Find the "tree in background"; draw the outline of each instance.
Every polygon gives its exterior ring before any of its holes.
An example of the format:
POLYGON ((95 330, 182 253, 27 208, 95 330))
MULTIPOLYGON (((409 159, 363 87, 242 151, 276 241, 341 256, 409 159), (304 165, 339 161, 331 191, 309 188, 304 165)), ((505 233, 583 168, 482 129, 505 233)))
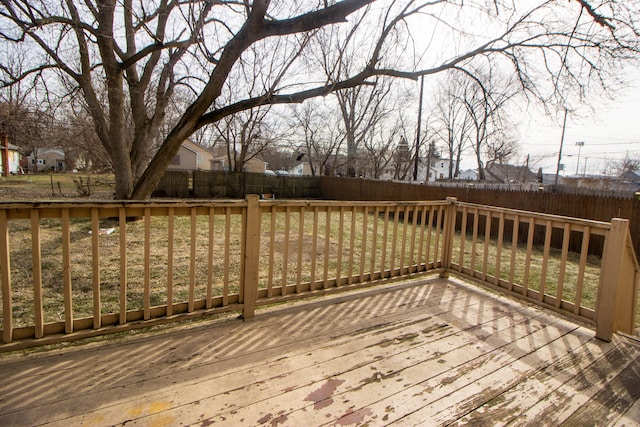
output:
POLYGON ((471 119, 465 101, 470 88, 470 82, 461 73, 450 73, 440 86, 436 98, 436 103, 432 112, 433 118, 434 136, 441 141, 447 152, 450 160, 449 167, 449 179, 456 178, 459 173, 459 166, 463 151, 469 146, 472 128, 471 119))
POLYGON ((344 131, 340 125, 340 121, 335 119, 331 109, 319 100, 315 99, 308 101, 301 105, 290 106, 290 113, 288 123, 291 128, 291 137, 297 142, 293 145, 301 144, 295 154, 297 159, 308 163, 311 175, 334 175, 338 157, 345 139, 344 131))
POLYGON ((633 155, 629 153, 626 153, 625 157, 621 160, 613 163, 612 168, 615 176, 621 176, 630 173, 640 174, 640 155, 633 155))
POLYGON ((79 93, 91 116, 97 136, 110 157, 116 177, 116 198, 141 199, 149 197, 184 140, 203 127, 220 122, 226 117, 264 105, 301 102, 311 98, 375 83, 378 76, 413 79, 455 68, 477 71, 479 61, 485 68, 509 70, 524 96, 564 108, 598 88, 605 92, 620 82, 616 74, 623 62, 638 57, 640 30, 636 23, 639 0, 588 2, 584 0, 526 2, 470 0, 463 2, 396 0, 349 0, 315 3, 254 1, 178 2, 168 0, 74 1, 0 0, 0 85, 6 88, 25 82, 50 99, 61 99, 79 93), (341 59, 333 64, 350 64, 349 73, 334 73, 335 79, 324 78, 309 59, 314 55, 311 41, 340 25, 339 42, 341 59), (179 86, 188 87, 188 97, 177 118, 166 114, 179 86), (412 31, 424 34, 426 30, 445 42, 425 45, 419 40, 410 38, 412 31), (14 67, 9 53, 19 51, 24 54, 20 67, 14 67), (260 78, 257 82, 248 81, 242 76, 255 77, 258 69, 260 78), (224 96, 227 87, 233 87, 232 96, 224 96))
POLYGON ((239 172, 243 171, 246 163, 261 153, 264 149, 270 145, 274 138, 270 136, 270 128, 265 118, 269 111, 269 107, 263 107, 240 112, 226 117, 221 120, 214 125, 217 138, 220 142, 226 154, 230 171, 239 172))
POLYGON ((507 115, 507 107, 510 100, 515 96, 516 92, 509 79, 503 79, 501 75, 495 76, 491 73, 484 73, 480 71, 476 71, 466 87, 462 100, 468 119, 471 144, 476 157, 478 172, 478 180, 486 180, 485 167, 497 161, 501 163, 513 155, 517 146, 514 140, 509 137, 509 121, 507 115), (482 160, 483 153, 489 158, 485 165, 482 160))

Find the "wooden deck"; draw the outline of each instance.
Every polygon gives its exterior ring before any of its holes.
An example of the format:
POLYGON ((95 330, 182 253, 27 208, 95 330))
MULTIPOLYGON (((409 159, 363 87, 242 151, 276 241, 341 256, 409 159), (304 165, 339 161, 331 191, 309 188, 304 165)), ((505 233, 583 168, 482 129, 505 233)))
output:
POLYGON ((594 331, 539 309, 488 293, 454 279, 430 277, 259 310, 256 319, 247 323, 232 317, 83 345, 28 355, 14 354, 0 356, 0 426, 73 425, 210 426, 429 425, 465 424, 484 425, 638 425, 640 418, 640 346, 632 339, 616 335, 610 344, 594 339, 594 331))

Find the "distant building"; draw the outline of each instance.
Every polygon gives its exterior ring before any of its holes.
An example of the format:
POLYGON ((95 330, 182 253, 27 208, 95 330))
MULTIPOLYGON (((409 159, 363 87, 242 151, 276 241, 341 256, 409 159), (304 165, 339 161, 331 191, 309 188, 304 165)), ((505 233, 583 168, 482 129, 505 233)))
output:
MULTIPOLYGON (((243 172, 256 173, 264 173, 267 169, 267 163, 261 160, 253 158, 246 161, 243 167, 243 172)), ((214 158, 211 162, 211 170, 224 171, 230 171, 233 169, 233 165, 230 165, 228 156, 225 155, 214 158)))
POLYGON ((430 171, 426 181, 432 182, 449 178, 450 167, 454 174, 455 173, 456 167, 456 162, 449 159, 441 158, 437 158, 433 160, 432 158, 430 171))
MULTIPOLYGON (((7 150, 8 164, 9 168, 7 173, 14 174, 21 173, 21 157, 20 152, 18 147, 12 144, 8 144, 7 150)), ((5 148, 3 145, 1 148, 3 152, 0 156, 0 171, 5 172, 4 163, 4 159, 5 157, 4 152, 5 148)))
POLYGON ((33 151, 27 158, 28 167, 30 172, 62 172, 66 170, 65 153, 63 149, 57 148, 40 148, 33 151))
POLYGON ((458 177, 459 180, 472 181, 477 180, 478 178, 478 174, 477 170, 471 169, 468 169, 461 171, 458 177))
POLYGON ((494 163, 485 168, 486 181, 497 181, 497 182, 510 184, 523 183, 538 182, 538 175, 525 166, 519 166, 494 163))
MULTIPOLYGON (((290 175, 303 176, 312 176, 311 166, 309 162, 300 162, 293 167, 288 170, 290 175)), ((320 166, 316 164, 313 164, 313 168, 316 176, 320 174, 320 166)))
POLYGON ((212 166, 214 165, 214 154, 206 148, 189 140, 185 140, 182 144, 179 150, 170 163, 167 169, 172 170, 212 170, 212 166))
POLYGON ((599 192, 635 193, 640 191, 640 175, 632 171, 629 171, 617 177, 596 175, 577 177, 560 177, 558 182, 562 191, 586 193, 587 191, 599 192))

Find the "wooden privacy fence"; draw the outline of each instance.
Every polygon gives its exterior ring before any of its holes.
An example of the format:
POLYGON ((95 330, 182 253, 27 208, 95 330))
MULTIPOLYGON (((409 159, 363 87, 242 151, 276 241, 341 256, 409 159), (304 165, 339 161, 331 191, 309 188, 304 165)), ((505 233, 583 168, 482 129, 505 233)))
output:
POLYGON ((207 202, 0 203, 0 277, 2 284, 2 349, 8 349, 130 329, 212 313, 241 311, 244 318, 253 318, 257 306, 356 287, 423 272, 454 273, 594 324, 598 338, 609 340, 613 331, 633 332, 637 303, 638 271, 626 221, 596 222, 457 202, 453 200, 424 202, 260 201, 257 196, 248 196, 246 200, 207 202), (563 248, 552 248, 550 235, 563 232, 563 248), (603 244, 603 258, 587 255, 592 244, 603 244), (534 244, 532 235, 541 228, 546 237, 543 245, 534 244), (580 239, 580 252, 569 251, 569 241, 580 239))

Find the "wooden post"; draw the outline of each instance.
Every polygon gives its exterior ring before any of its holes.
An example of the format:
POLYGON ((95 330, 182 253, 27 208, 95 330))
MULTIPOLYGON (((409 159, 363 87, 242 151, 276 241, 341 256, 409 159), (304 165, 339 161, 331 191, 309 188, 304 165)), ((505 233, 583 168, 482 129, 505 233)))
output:
POLYGON ((448 278, 448 271, 451 267, 451 263, 453 247, 453 237, 455 233, 456 210, 457 206, 457 198, 453 197, 447 197, 447 202, 449 203, 444 217, 443 233, 444 231, 442 250, 442 266, 444 270, 440 273, 440 277, 444 278, 448 278))
POLYGON ((601 273, 596 306, 596 337, 607 342, 611 341, 615 328, 616 321, 615 318, 617 310, 624 307, 616 307, 616 294, 625 291, 624 286, 633 286, 633 283, 624 283, 622 272, 624 260, 626 240, 629 229, 629 221, 624 219, 614 218, 611 222, 611 228, 605 238, 604 249, 602 260, 601 273))
POLYGON ((245 320, 255 317, 255 308, 257 296, 259 265, 260 243, 260 224, 261 216, 258 195, 246 195, 247 210, 245 234, 244 267, 244 280, 242 284, 244 288, 243 297, 244 306, 242 315, 245 320))

